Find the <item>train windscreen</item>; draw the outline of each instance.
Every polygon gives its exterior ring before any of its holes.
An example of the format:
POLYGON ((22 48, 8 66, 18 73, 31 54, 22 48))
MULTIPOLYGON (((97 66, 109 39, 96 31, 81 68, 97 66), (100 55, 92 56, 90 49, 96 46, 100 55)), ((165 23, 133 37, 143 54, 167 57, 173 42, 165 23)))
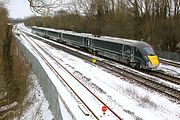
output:
POLYGON ((154 56, 155 54, 155 53, 152 47, 146 47, 142 49, 144 50, 146 55, 149 55, 154 56))

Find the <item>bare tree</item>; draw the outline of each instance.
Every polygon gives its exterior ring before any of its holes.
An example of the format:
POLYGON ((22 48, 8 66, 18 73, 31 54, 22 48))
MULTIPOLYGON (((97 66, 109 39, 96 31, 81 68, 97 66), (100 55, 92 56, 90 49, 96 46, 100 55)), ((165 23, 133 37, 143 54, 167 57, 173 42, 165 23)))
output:
POLYGON ((180 13, 180 0, 173 0, 174 2, 174 16, 178 16, 180 13))
POLYGON ((61 6, 62 6, 63 0, 28 0, 29 3, 32 11, 35 13, 42 15, 46 15, 44 16, 51 14, 53 11, 54 13, 54 10, 61 6))
POLYGON ((10 2, 10 0, 0 0, 0 6, 4 6, 6 4, 10 2))

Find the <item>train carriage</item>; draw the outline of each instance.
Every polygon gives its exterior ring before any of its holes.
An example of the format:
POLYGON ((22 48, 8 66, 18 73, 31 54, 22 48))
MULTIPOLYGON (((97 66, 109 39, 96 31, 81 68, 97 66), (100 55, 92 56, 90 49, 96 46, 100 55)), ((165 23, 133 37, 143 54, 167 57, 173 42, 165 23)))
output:
POLYGON ((46 37, 56 41, 59 41, 60 37, 59 36, 60 33, 57 32, 52 30, 51 31, 47 30, 49 31, 45 30, 47 31, 46 36, 46 37))
POLYGON ((147 62, 142 54, 141 48, 142 48, 145 46, 150 46, 150 45, 144 42, 138 41, 131 41, 122 39, 102 38, 91 37, 89 45, 88 45, 91 50, 96 54, 110 58, 115 60, 118 61, 128 64, 134 67, 148 68, 147 62))
POLYGON ((66 44, 80 48, 87 48, 87 39, 85 38, 88 38, 84 35, 79 33, 67 32, 63 32, 61 37, 63 38, 63 42, 66 44))
POLYGON ((145 42, 132 40, 120 39, 107 38, 103 38, 91 37, 88 46, 95 54, 99 54, 99 55, 107 57, 130 65, 130 66, 135 67, 146 69, 156 68, 159 64, 158 58, 157 57, 151 46, 147 43, 145 42))
POLYGON ((32 33, 36 34, 40 36, 45 37, 46 33, 46 30, 44 28, 40 27, 33 26, 32 29, 32 33))
POLYGON ((91 37, 89 40, 89 45, 88 43, 89 49, 90 49, 95 53, 93 54, 98 54, 103 56, 112 58, 113 59, 119 60, 121 55, 121 51, 120 51, 122 47, 122 45, 120 44, 113 43, 109 41, 105 41, 105 40, 101 38, 91 37))

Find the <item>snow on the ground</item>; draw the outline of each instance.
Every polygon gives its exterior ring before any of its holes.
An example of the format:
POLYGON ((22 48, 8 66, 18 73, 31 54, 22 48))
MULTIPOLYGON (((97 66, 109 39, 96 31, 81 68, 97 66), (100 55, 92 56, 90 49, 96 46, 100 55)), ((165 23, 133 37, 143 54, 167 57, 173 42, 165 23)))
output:
MULTIPOLYGON (((23 107, 25 108, 21 115, 20 118, 14 118, 14 120, 46 120, 50 120, 54 119, 54 117, 50 109, 49 108, 49 104, 45 97, 45 96, 41 87, 38 82, 38 78, 36 76, 32 71, 31 74, 29 76, 28 80, 30 83, 30 85, 28 87, 28 92, 26 98, 23 103, 23 107)), ((15 31, 13 31, 17 34, 20 34, 19 30, 18 32, 16 27, 15 29, 14 27, 15 31)), ((25 45, 30 48, 30 45, 24 42, 24 46, 25 45)), ((31 30, 29 29, 25 29, 30 32, 31 30)), ((21 37, 17 36, 15 36, 19 38, 21 37)))
MULTIPOLYGON (((60 50, 58 50, 44 43, 37 41, 42 46, 49 52, 59 61, 65 65, 74 75, 82 79, 83 82, 90 88, 100 97, 114 109, 118 111, 121 116, 124 120, 175 120, 179 120, 180 118, 180 104, 173 101, 165 96, 141 86, 129 82, 127 82, 131 80, 127 80, 121 76, 117 76, 111 73, 104 70, 104 69, 79 58, 75 57, 64 52, 60 50)), ((71 102, 71 104, 74 104, 74 101, 69 99, 68 103, 69 102, 71 102)), ((26 43, 28 47, 32 52, 32 48, 26 43)), ((67 112, 67 110, 62 110, 63 114, 66 114, 63 112, 67 112)), ((56 64, 53 65, 58 67, 56 64)), ((67 119, 63 117, 65 120, 67 119)), ((60 103, 63 104, 65 103, 60 103)))
POLYGON ((28 93, 26 99, 24 101, 23 105, 25 108, 24 112, 23 110, 21 117, 20 115, 20 118, 16 118, 13 120, 20 120, 18 119, 23 120, 52 120, 54 118, 52 113, 50 109, 49 108, 49 104, 45 97, 41 87, 38 83, 38 79, 34 73, 32 72, 29 77, 29 82, 31 82, 29 87, 28 88, 28 93))
POLYGON ((165 71, 165 72, 171 74, 169 75, 175 76, 180 78, 180 68, 179 68, 172 66, 164 64, 160 64, 159 68, 158 69, 158 70, 165 71))
MULTIPOLYGON (((74 99, 74 98, 69 92, 66 87, 62 84, 62 80, 61 82, 58 77, 54 74, 54 71, 52 71, 37 53, 32 47, 26 40, 26 39, 23 38, 22 35, 20 35, 15 37, 18 37, 20 39, 21 43, 25 45, 28 50, 29 48, 29 50, 39 61, 44 69, 48 74, 49 78, 51 79, 53 84, 59 87, 56 87, 56 88, 60 95, 61 92, 61 96, 59 96, 60 107, 61 109, 61 113, 58 114, 62 114, 63 120, 74 120, 72 119, 77 118, 79 120, 87 120, 86 116, 84 116, 84 113, 79 109, 78 105, 74 99), (70 110, 72 112, 70 112, 66 112, 70 110), (73 116, 72 114, 70 113, 73 113, 73 116), (76 113, 75 115, 74 113, 76 113)), ((26 113, 30 112, 30 114, 32 110, 31 110, 26 113)))
POLYGON ((55 57, 60 61, 64 63, 64 65, 76 75, 80 75, 81 78, 86 78, 86 82, 90 81, 88 85, 91 85, 92 89, 94 88, 94 92, 95 92, 105 100, 103 101, 109 102, 116 105, 113 106, 115 110, 116 106, 120 106, 122 110, 122 115, 126 119, 140 119, 147 120, 158 119, 156 120, 171 119, 176 120, 180 119, 180 113, 179 109, 180 105, 176 103, 172 102, 165 97, 161 95, 158 93, 146 89, 129 83, 124 80, 125 78, 121 77, 117 77, 113 75, 110 73, 108 73, 97 66, 93 64, 89 64, 88 62, 68 54, 60 50, 58 50, 41 42, 37 42, 40 44, 55 57), (100 95, 97 91, 100 89, 101 94, 100 95), (126 114, 130 114, 134 117, 130 117, 126 114))

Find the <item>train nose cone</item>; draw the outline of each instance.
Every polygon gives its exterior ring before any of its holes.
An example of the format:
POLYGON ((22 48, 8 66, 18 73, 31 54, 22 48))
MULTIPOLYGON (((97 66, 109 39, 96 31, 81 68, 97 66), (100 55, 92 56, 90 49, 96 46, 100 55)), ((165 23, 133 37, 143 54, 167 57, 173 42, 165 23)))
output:
POLYGON ((148 56, 149 59, 153 67, 156 68, 159 66, 159 61, 157 55, 153 56, 148 56))

